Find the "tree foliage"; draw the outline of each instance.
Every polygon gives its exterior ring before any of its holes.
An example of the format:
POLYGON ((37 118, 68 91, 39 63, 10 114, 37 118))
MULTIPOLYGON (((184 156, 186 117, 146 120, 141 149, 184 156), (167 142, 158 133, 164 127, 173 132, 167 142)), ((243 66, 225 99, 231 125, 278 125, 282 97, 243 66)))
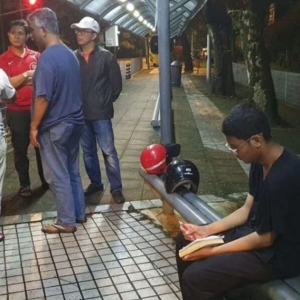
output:
POLYGON ((281 68, 286 69, 290 71, 300 71, 300 1, 287 1, 283 4, 278 4, 276 11, 277 17, 275 23, 272 25, 267 27, 265 31, 265 38, 267 46, 271 55, 272 61, 281 68))

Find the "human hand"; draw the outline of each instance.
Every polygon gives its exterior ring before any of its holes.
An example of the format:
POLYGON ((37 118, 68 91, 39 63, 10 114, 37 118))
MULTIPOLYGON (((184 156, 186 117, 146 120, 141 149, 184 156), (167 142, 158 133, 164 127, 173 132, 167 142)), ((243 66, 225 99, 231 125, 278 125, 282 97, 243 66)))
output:
POLYGON ((30 132, 30 140, 31 144, 35 147, 40 148, 40 145, 37 140, 38 132, 38 130, 35 130, 31 129, 30 132))
POLYGON ((183 234, 184 238, 187 240, 192 241, 198 238, 203 238, 208 236, 209 234, 206 226, 199 226, 192 224, 184 224, 180 222, 180 229, 183 234))
POLYGON ((28 79, 30 78, 28 78, 25 83, 26 86, 32 86, 33 85, 32 78, 28 79))
POLYGON ((195 261, 199 260, 204 259, 213 255, 214 251, 214 247, 206 247, 201 249, 200 249, 189 254, 181 258, 184 261, 195 261))
POLYGON ((32 79, 31 78, 33 77, 35 70, 29 70, 28 72, 27 70, 28 78, 32 79))

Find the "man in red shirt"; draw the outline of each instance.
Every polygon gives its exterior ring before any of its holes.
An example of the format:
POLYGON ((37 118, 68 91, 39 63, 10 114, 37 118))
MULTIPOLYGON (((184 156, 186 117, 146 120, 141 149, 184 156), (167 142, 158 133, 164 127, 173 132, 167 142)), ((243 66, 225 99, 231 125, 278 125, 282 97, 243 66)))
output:
MULTIPOLYGON (((14 104, 8 104, 7 109, 7 120, 12 136, 12 143, 14 150, 14 161, 16 170, 18 173, 20 184, 20 188, 19 192, 22 197, 30 197, 32 192, 30 187, 29 166, 29 162, 27 154, 30 141, 29 137, 31 118, 32 84, 32 79, 40 54, 27 48, 25 43, 29 37, 29 30, 28 23, 24 20, 11 21, 8 36, 11 45, 7 51, 0 56, 0 66, 7 74, 13 87, 17 90, 17 98, 14 104)), ((47 189, 48 185, 44 178, 40 154, 38 148, 35 148, 38 171, 43 187, 47 189)))

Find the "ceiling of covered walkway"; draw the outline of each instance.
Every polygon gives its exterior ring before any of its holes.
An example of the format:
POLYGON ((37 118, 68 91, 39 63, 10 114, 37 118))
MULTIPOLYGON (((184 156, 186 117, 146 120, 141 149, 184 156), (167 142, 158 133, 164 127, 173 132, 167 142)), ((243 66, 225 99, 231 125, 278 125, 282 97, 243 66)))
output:
MULTIPOLYGON (((156 24, 157 6, 157 0, 64 0, 74 5, 84 12, 89 14, 99 21, 103 20, 112 25, 116 25, 137 35, 146 36, 150 31, 156 32, 156 24)), ((170 38, 181 35, 190 20, 201 8, 207 0, 169 0, 170 6, 170 38)))

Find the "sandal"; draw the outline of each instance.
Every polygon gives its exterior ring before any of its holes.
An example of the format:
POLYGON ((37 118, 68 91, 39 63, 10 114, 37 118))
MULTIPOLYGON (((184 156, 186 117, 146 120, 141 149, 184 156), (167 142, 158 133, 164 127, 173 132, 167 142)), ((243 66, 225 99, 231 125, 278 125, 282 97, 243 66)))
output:
POLYGON ((22 196, 20 197, 26 198, 30 198, 32 195, 32 191, 30 187, 31 186, 27 186, 25 187, 21 187, 19 190, 19 194, 22 196))
POLYGON ((42 227, 42 232, 49 234, 62 233, 73 233, 77 231, 77 230, 76 226, 70 226, 62 225, 55 223, 51 223, 53 224, 47 224, 43 229, 42 227))

